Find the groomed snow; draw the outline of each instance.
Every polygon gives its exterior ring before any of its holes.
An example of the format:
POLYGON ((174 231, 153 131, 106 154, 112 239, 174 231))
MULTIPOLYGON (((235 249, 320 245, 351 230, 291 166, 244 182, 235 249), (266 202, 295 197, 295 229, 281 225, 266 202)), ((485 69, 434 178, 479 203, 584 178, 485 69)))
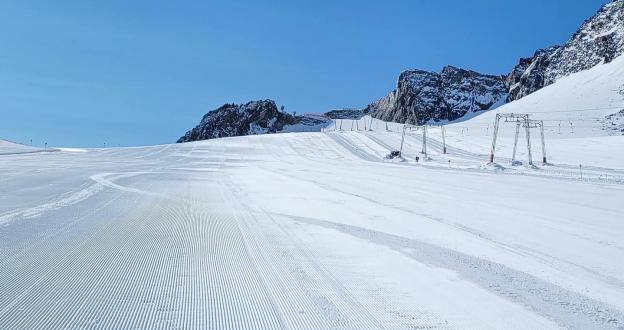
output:
MULTIPOLYGON (((533 175, 527 167, 521 175, 469 165, 483 161, 468 151, 454 147, 446 157, 454 157, 449 167, 431 142, 432 160, 422 163, 411 160, 395 163, 383 160, 389 143, 399 141, 400 133, 381 131, 363 132, 293 133, 220 139, 184 144, 137 148, 90 149, 85 152, 60 151, 55 153, 3 155, 0 162, 0 319, 1 329, 44 328, 234 328, 475 328, 616 328, 624 326, 624 259, 623 184, 606 180, 573 178, 550 174, 533 175)), ((415 153, 420 144, 418 133, 410 134, 406 149, 415 153)))
POLYGON ((49 153, 0 140, 0 329, 155 328, 207 329, 329 328, 584 329, 624 328, 624 136, 609 136, 595 120, 623 108, 624 58, 563 79, 558 83, 495 111, 531 113, 534 119, 547 120, 548 165, 539 164, 541 148, 533 133, 535 167, 528 166, 521 139, 518 158, 526 165, 509 165, 512 124, 502 129, 494 164, 487 164, 494 111, 447 127, 447 151, 444 155, 440 128, 429 128, 426 158, 422 153, 422 131, 407 131, 402 159, 387 160, 383 157, 400 146, 402 126, 364 118, 357 122, 341 120, 323 133, 291 133, 230 138, 182 144, 147 147, 96 149, 62 149, 49 153), (552 126, 563 120, 571 120, 573 128, 552 126))

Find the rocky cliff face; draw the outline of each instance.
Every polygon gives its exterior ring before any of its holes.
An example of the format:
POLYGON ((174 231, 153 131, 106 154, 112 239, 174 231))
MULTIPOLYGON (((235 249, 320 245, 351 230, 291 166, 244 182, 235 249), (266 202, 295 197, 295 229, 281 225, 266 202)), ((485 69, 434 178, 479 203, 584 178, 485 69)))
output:
POLYGON ((521 58, 518 64, 506 78, 505 82, 509 90, 508 102, 521 98, 542 88, 545 84, 546 70, 550 64, 550 59, 553 53, 560 49, 559 45, 550 48, 537 50, 533 56, 528 58, 521 58))
POLYGON ((546 70, 546 77, 545 81, 546 85, 553 83, 560 78, 576 72, 588 69, 602 62, 607 63, 624 53, 624 0, 616 0, 605 5, 592 17, 584 22, 581 26, 568 41, 551 56, 551 63, 546 70))
POLYGON ((274 101, 270 100, 264 100, 262 101, 252 101, 245 104, 226 104, 219 108, 209 112, 205 115, 197 126, 178 139, 178 143, 225 137, 272 133, 278 132, 295 125, 310 127, 323 125, 323 121, 316 119, 299 116, 295 116, 279 111, 274 101))
POLYGON ((549 85, 561 78, 577 72, 591 68, 601 63, 607 63, 624 53, 624 0, 615 0, 605 5, 592 17, 584 22, 581 26, 563 46, 556 46, 543 50, 538 50, 532 58, 522 58, 512 72, 507 76, 506 81, 509 91, 509 102, 525 96, 541 88, 549 85))
POLYGON ((485 75, 472 71, 447 66, 440 73, 417 70, 410 70, 402 72, 398 80, 396 89, 381 99, 369 105, 365 111, 369 113, 376 118, 387 121, 414 123, 422 124, 428 122, 450 121, 455 120, 467 115, 490 109, 494 106, 503 103, 507 96, 507 89, 501 76, 485 75))

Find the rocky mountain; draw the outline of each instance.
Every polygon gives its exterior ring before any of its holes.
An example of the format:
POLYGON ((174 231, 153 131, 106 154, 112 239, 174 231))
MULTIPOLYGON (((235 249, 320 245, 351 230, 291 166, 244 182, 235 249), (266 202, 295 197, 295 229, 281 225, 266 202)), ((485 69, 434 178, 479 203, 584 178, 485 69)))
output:
MULTIPOLYGON (((444 67, 440 73, 420 70, 408 70, 401 73, 395 90, 363 109, 340 109, 327 112, 324 116, 329 119, 356 119, 366 114, 385 121, 416 123, 448 122, 470 117, 523 97, 555 82, 565 76, 611 61, 624 53, 624 0, 614 0, 600 8, 596 14, 585 21, 564 45, 537 50, 532 57, 522 58, 509 74, 501 76, 483 74, 450 66, 444 67)), ((279 111, 272 100, 264 100, 239 105, 227 104, 206 114, 198 126, 187 132, 178 142, 182 142, 230 136, 291 131, 303 131, 318 130, 327 123, 324 119, 292 115, 279 111)), ((617 125, 616 131, 621 131, 621 127, 617 125)))
POLYGON ((561 78, 577 72, 591 68, 601 63, 608 63, 624 53, 624 0, 615 0, 601 7, 595 15, 584 22, 581 26, 563 46, 556 46, 543 50, 538 50, 533 57, 520 59, 519 63, 507 77, 506 82, 509 89, 509 96, 508 101, 516 100, 552 83, 561 78))
POLYGON ((518 99, 536 91, 545 86, 545 73, 546 69, 550 64, 550 59, 553 54, 561 48, 558 46, 554 46, 547 49, 543 49, 537 50, 533 56, 528 58, 521 58, 519 62, 507 76, 505 82, 509 90, 508 102, 518 99))
POLYGON ((301 126, 296 130, 310 130, 318 126, 318 130, 326 123, 322 120, 301 116, 295 116, 278 110, 277 106, 273 100, 262 100, 260 101, 252 101, 245 104, 226 104, 216 109, 205 114, 199 124, 194 128, 178 139, 177 143, 225 137, 272 133, 286 130, 290 127, 301 126))
POLYGON ((601 63, 607 63, 624 53, 624 0, 615 0, 603 6, 593 17, 584 22, 581 26, 564 45, 537 50, 532 57, 522 58, 509 74, 503 77, 488 75, 448 66, 439 73, 416 70, 405 71, 400 74, 396 89, 381 99, 369 105, 364 111, 381 120, 416 123, 452 121, 484 111, 525 96, 553 83, 562 77, 591 68, 601 63))
POLYGON ((486 110, 503 103, 507 96, 507 90, 502 76, 486 75, 468 70, 447 66, 439 73, 420 70, 410 70, 402 72, 399 77, 396 89, 381 99, 369 105, 364 111, 376 118, 387 121, 414 123, 422 124, 428 122, 450 121, 486 110))

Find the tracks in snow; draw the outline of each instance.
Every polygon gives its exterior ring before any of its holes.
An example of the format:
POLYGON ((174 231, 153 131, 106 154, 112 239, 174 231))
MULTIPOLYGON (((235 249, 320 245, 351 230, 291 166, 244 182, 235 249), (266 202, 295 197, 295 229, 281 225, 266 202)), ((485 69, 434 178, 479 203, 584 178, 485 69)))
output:
POLYGON ((230 215, 207 208, 201 202, 185 203, 166 201, 141 194, 122 192, 123 197, 115 200, 116 208, 104 207, 94 214, 87 214, 79 226, 70 227, 19 258, 9 260, 0 267, 0 272, 9 284, 0 289, 0 328, 143 328, 148 329, 171 328, 233 328, 282 328, 282 323, 251 260, 236 222, 230 215))
MULTIPOLYGON (((583 167, 581 175, 578 166, 566 164, 549 164, 545 166, 534 167, 526 166, 518 166, 500 167, 506 174, 531 176, 562 180, 582 181, 595 183, 624 184, 624 170, 591 166, 583 167)), ((483 167, 487 159, 487 155, 474 153, 463 149, 447 145, 447 154, 442 156, 443 144, 430 136, 427 140, 428 150, 434 161, 420 162, 418 165, 436 169, 482 173, 490 170, 483 167), (447 165, 446 161, 450 161, 447 165)), ((359 159, 371 162, 384 162, 383 157, 392 150, 398 150, 400 143, 400 135, 390 137, 396 140, 396 146, 368 132, 352 132, 345 134, 338 132, 327 133, 334 142, 359 159)), ((407 133, 403 152, 405 160, 413 160, 421 151, 422 135, 407 133)), ((497 157, 501 164, 507 164, 511 162, 511 158, 497 157)))
POLYGON ((562 326, 568 328, 585 328, 620 329, 624 324, 624 314, 615 308, 573 292, 561 288, 541 280, 535 277, 496 263, 481 259, 448 249, 406 238, 358 227, 310 218, 283 215, 294 220, 322 227, 334 229, 349 235, 391 248, 410 257, 434 267, 440 267, 458 272, 461 277, 469 280, 505 298, 525 306, 534 312, 556 321, 562 326))
MULTIPOLYGON (((82 206, 71 222, 63 223, 63 213, 71 208, 55 210, 45 214, 46 220, 43 224, 53 226, 56 230, 9 257, 5 256, 0 264, 0 273, 7 284, 0 287, 0 328, 48 328, 69 329, 82 328, 205 329, 354 328, 363 329, 384 327, 344 289, 339 281, 328 272, 270 216, 256 214, 238 201, 237 194, 244 193, 220 179, 185 180, 185 187, 177 187, 178 199, 164 199, 157 193, 144 193, 153 191, 152 184, 135 188, 132 184, 136 172, 114 178, 125 177, 131 181, 123 186, 112 182, 108 174, 96 175, 94 179, 105 186, 112 188, 78 204, 82 206)), ((27 223, 17 223, 3 229, 10 230, 27 223)))
MULTIPOLYGON (((151 329, 178 328, 358 328, 444 326, 445 317, 454 313, 449 310, 429 312, 427 301, 411 309, 383 309, 402 290, 422 295, 408 285, 390 293, 383 282, 399 280, 389 272, 400 271, 403 262, 416 260, 436 269, 448 269, 461 275, 463 279, 496 294, 518 309, 528 308, 530 316, 542 315, 567 327, 622 327, 622 313, 605 304, 566 290, 501 264, 401 236, 400 230, 429 229, 453 225, 409 207, 407 203, 424 201, 419 194, 439 198, 440 191, 429 186, 416 187, 408 181, 383 179, 390 175, 406 174, 401 165, 381 163, 381 157, 394 143, 390 135, 303 135, 278 141, 266 136, 201 145, 154 148, 134 154, 125 150, 101 151, 107 163, 98 163, 97 151, 80 157, 98 165, 80 164, 82 177, 96 181, 52 200, 66 201, 28 218, 22 212, 0 229, 0 275, 6 285, 0 286, 0 329, 25 328, 140 328, 151 329), (378 268, 388 264, 375 259, 377 246, 400 260, 376 281, 366 281, 367 275, 349 256, 378 268), (285 202, 300 203, 301 218, 271 213, 283 206, 260 202, 259 193, 283 198, 285 202), (407 202, 387 200, 364 192, 390 184, 394 190, 407 191, 415 198, 407 202), (390 225, 413 216, 431 217, 391 231, 394 235, 365 228, 362 222, 390 225), (353 246, 373 246, 367 254, 355 249, 343 254, 330 252, 357 237, 353 246), (287 192, 258 188, 259 183, 283 182, 287 192), (322 249, 307 235, 312 232, 329 237, 322 249), (92 186, 100 188, 86 198, 69 198, 92 186), (319 220, 347 218, 349 225, 319 220), (354 279, 362 282, 361 288, 349 281, 354 279), (371 180, 370 185, 358 185, 363 180, 371 180)), ((487 239, 487 233, 471 232, 470 224, 451 228, 459 239, 487 239)), ((497 236, 501 250, 515 248, 497 236)), ((472 203, 476 210, 486 208, 476 198, 472 203)), ((440 189, 455 189, 459 186, 444 182, 440 189)), ((472 296, 449 295, 447 302, 472 296)), ((411 148, 418 146, 418 137, 410 138, 411 148)), ((597 269, 596 281, 607 281, 597 269)), ((466 197, 479 190, 468 187, 466 197)), ((435 151, 441 146, 433 142, 430 150, 435 151)), ((436 299, 435 287, 427 297, 436 299)), ((469 321, 485 319, 478 315, 469 321)), ((478 313, 472 305, 467 311, 478 313)))
POLYGON ((326 329, 339 328, 362 329, 376 329, 385 327, 372 314, 353 297, 333 275, 322 266, 314 255, 274 218, 269 214, 261 210, 255 210, 239 202, 244 192, 230 184, 226 184, 222 190, 224 197, 233 208, 239 210, 236 216, 250 251, 254 256, 259 272, 263 277, 266 286, 272 294, 276 308, 280 311, 286 327, 296 329, 326 329))

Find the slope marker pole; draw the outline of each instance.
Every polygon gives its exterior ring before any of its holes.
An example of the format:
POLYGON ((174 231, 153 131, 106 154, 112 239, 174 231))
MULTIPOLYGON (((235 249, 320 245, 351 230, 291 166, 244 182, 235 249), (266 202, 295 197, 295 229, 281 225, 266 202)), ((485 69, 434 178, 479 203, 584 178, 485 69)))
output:
POLYGON ((422 153, 424 154, 425 160, 427 157, 427 141, 426 143, 427 137, 427 128, 425 124, 423 127, 423 140, 422 153))
POLYGON ((399 156, 402 157, 402 151, 404 142, 406 126, 403 127, 403 128, 400 147, 399 154, 399 156))
POLYGON ((445 128, 443 124, 441 127, 441 131, 443 146, 443 154, 446 154, 447 152, 445 140, 445 128))
POLYGON ((542 147, 543 161, 543 165, 545 165, 547 164, 547 160, 545 146, 544 127, 543 121, 540 121, 540 127, 541 141, 542 147))

